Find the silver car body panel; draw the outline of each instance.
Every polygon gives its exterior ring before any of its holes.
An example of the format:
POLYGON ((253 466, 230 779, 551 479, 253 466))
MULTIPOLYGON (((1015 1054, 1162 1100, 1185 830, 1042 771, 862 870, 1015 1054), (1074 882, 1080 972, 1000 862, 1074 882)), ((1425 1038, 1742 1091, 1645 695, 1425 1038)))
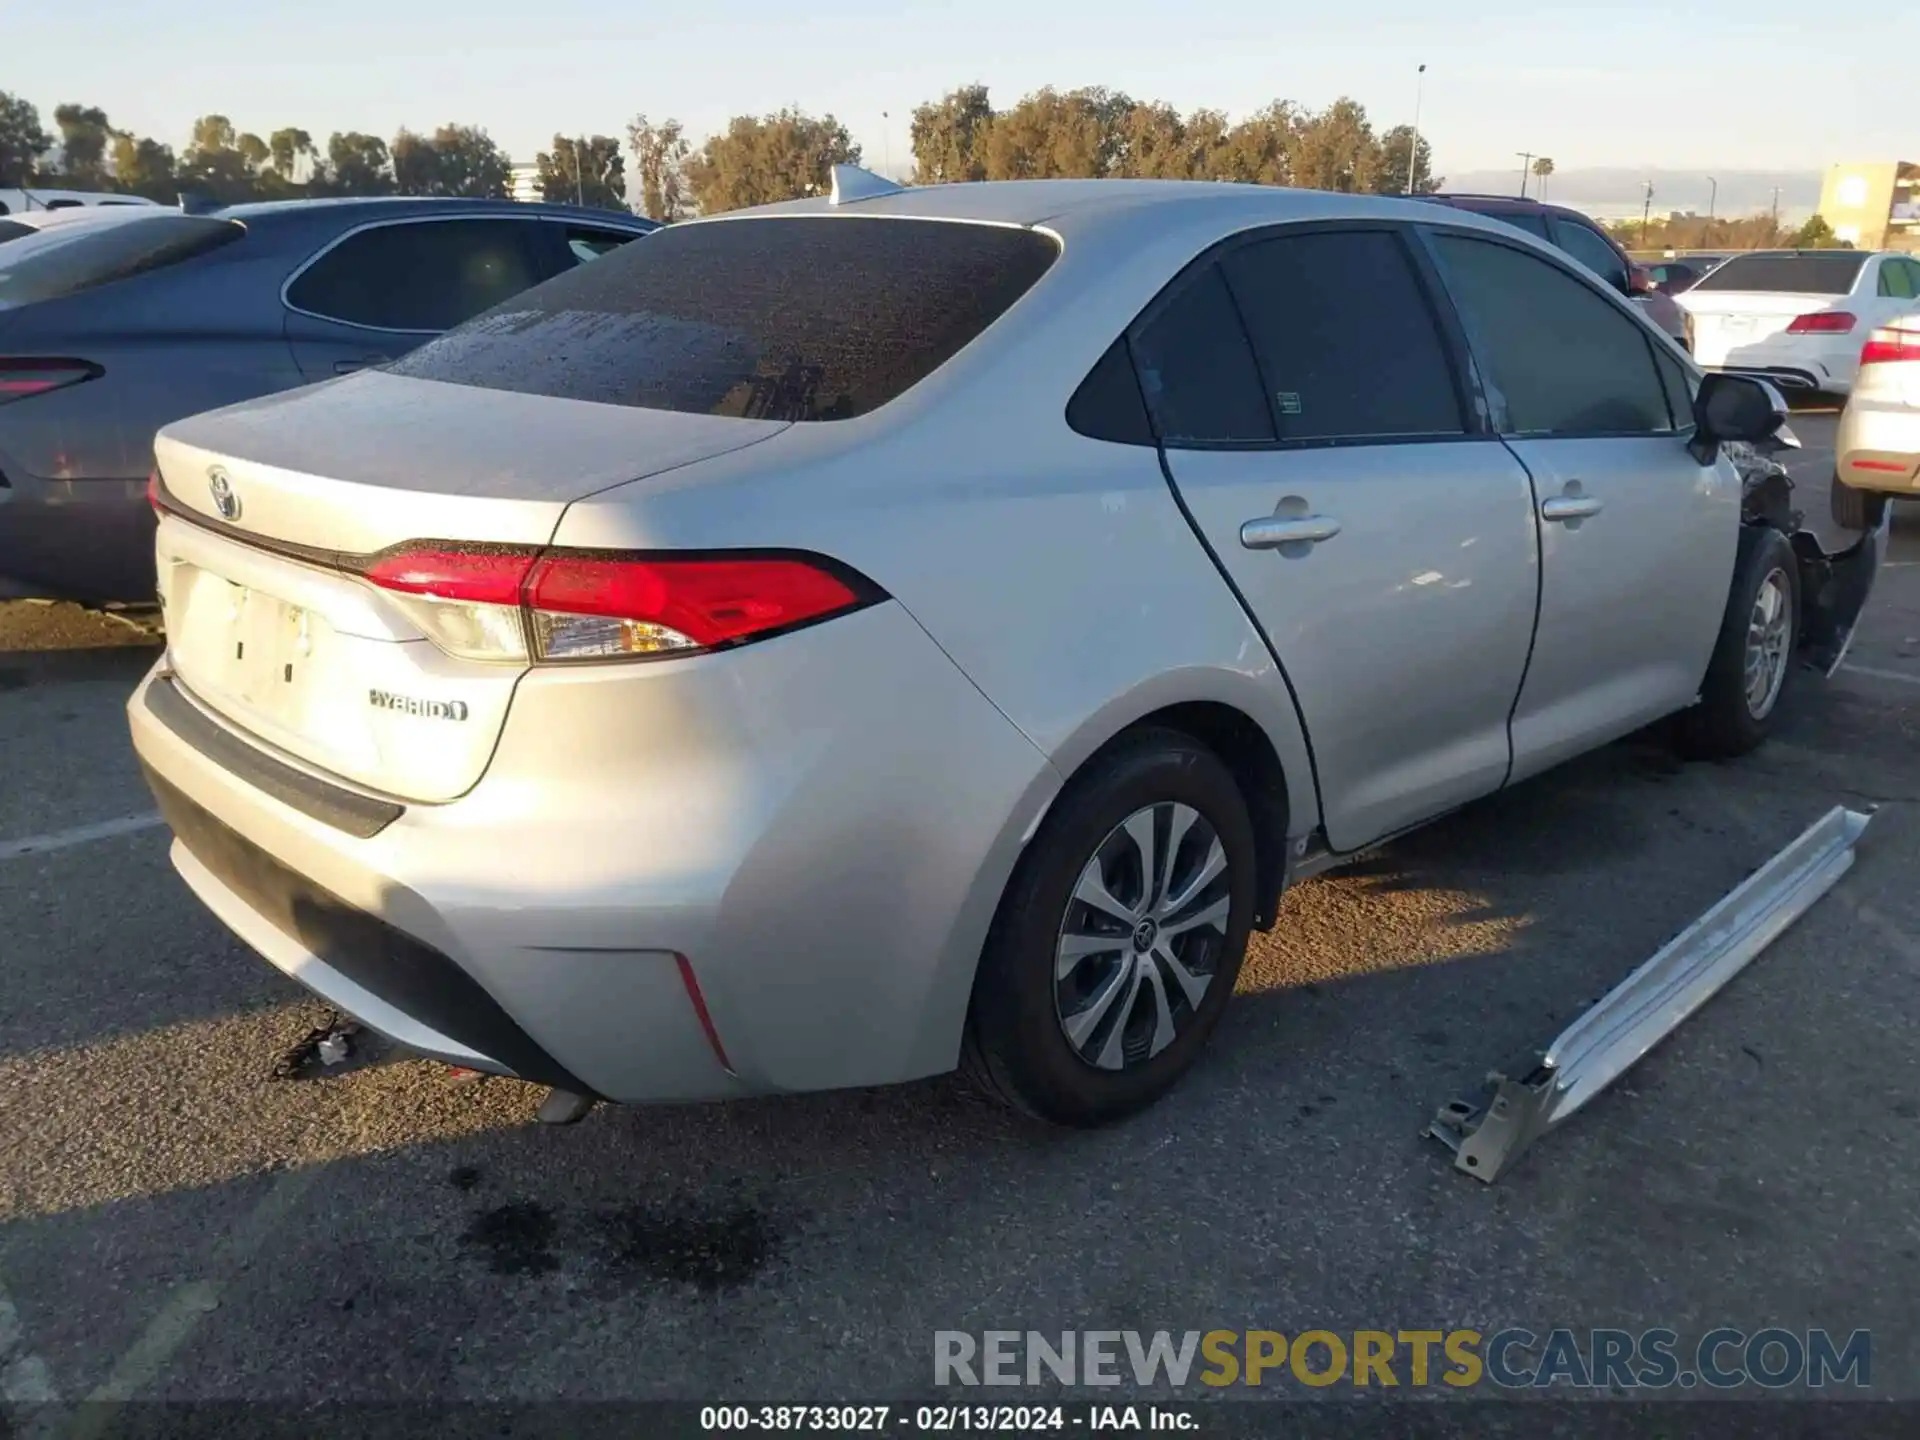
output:
POLYGON ((1241 591, 1285 664, 1314 743, 1327 837, 1336 849, 1351 849, 1500 788, 1510 765, 1507 720, 1527 666, 1538 587, 1537 545, 1526 472, 1505 445, 1489 439, 1284 451, 1170 451, 1169 465, 1194 520, 1241 591), (1331 539, 1267 549, 1246 548, 1242 525, 1277 512, 1324 516, 1341 526, 1331 539))
POLYGON ((1653 436, 1567 439, 1514 439, 1508 444, 1530 471, 1539 514, 1543 564, 1537 632, 1524 686, 1513 713, 1514 780, 1526 778, 1691 703, 1696 696, 1721 625, 1738 538, 1742 488, 1738 472, 1724 454, 1703 468, 1676 437, 1653 436), (1578 495, 1597 505, 1597 512, 1581 519, 1549 520, 1551 502, 1578 495))

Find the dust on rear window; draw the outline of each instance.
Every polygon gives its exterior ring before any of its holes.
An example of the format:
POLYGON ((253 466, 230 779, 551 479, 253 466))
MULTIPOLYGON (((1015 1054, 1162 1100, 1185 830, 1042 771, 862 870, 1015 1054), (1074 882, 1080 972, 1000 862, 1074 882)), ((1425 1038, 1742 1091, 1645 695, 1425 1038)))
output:
POLYGON ((1723 291, 1798 294, 1842 295, 1850 291, 1867 257, 1863 252, 1836 251, 1816 254, 1760 255, 1734 257, 1707 275, 1692 288, 1700 292, 1723 291))
POLYGON ((230 220, 163 213, 131 219, 52 225, 9 241, 0 250, 0 305, 19 305, 60 298, 188 260, 244 236, 244 227, 230 220))
POLYGON ((733 417, 804 421, 841 420, 864 414, 901 395, 978 337, 1042 276, 1058 255, 1057 242, 1033 230, 959 222, 889 218, 793 216, 671 226, 524 293, 395 362, 392 373, 486 388, 647 408, 733 417))

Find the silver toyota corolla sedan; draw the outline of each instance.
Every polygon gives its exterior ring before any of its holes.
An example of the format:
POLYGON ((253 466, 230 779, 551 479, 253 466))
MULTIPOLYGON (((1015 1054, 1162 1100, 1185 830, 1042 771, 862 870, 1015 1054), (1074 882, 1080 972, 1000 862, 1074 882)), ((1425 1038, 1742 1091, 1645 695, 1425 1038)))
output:
POLYGON ((423 1054, 614 1100, 711 1098, 894 1082, 968 1065, 1007 1100, 1062 1123, 1098 1123, 1146 1105, 1194 1062, 1230 997, 1251 928, 1271 926, 1287 882, 1669 714, 1691 752, 1737 754, 1763 739, 1799 651, 1831 662, 1870 584, 1884 529, 1839 558, 1796 544, 1781 471, 1744 479, 1732 454, 1778 435, 1779 399, 1755 379, 1700 376, 1630 305, 1560 254, 1494 220, 1404 201, 1229 185, 1041 181, 898 190, 845 170, 831 198, 683 224, 524 294, 384 369, 194 417, 160 433, 154 487, 168 651, 129 703, 134 742, 176 837, 173 862, 206 905, 280 970, 423 1054))

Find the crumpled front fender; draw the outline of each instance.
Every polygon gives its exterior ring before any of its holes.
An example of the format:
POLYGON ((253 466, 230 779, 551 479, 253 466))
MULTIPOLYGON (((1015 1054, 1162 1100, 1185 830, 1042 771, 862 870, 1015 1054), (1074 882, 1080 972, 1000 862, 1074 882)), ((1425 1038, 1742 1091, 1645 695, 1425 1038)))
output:
POLYGON ((1847 548, 1831 556, 1822 550, 1816 537, 1803 529, 1790 536, 1798 559, 1801 584, 1801 644, 1807 663, 1827 676, 1834 674, 1846 657, 1860 617, 1884 560, 1889 540, 1892 507, 1887 505, 1878 524, 1847 548))
POLYGON ((1726 443, 1721 448, 1741 476, 1743 488, 1743 522, 1750 525, 1768 525, 1787 535, 1798 560, 1801 598, 1800 646, 1805 663, 1830 677, 1843 662, 1887 551, 1893 507, 1885 506, 1880 523, 1842 551, 1829 555, 1812 532, 1802 527, 1803 513, 1793 506, 1794 481, 1772 454, 1787 448, 1798 448, 1797 438, 1765 444, 1726 443))

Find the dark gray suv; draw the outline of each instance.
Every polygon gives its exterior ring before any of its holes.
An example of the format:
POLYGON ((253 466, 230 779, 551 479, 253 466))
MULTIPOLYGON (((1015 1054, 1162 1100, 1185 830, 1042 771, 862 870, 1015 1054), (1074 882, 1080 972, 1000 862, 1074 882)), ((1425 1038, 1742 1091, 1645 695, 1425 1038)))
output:
POLYGON ((507 202, 409 198, 320 200, 238 205, 206 214, 145 210, 11 238, 0 249, 0 596, 48 596, 95 602, 147 602, 154 597, 152 515, 143 498, 156 429, 185 416, 379 365, 520 292, 658 228, 653 221, 612 212, 507 202))

